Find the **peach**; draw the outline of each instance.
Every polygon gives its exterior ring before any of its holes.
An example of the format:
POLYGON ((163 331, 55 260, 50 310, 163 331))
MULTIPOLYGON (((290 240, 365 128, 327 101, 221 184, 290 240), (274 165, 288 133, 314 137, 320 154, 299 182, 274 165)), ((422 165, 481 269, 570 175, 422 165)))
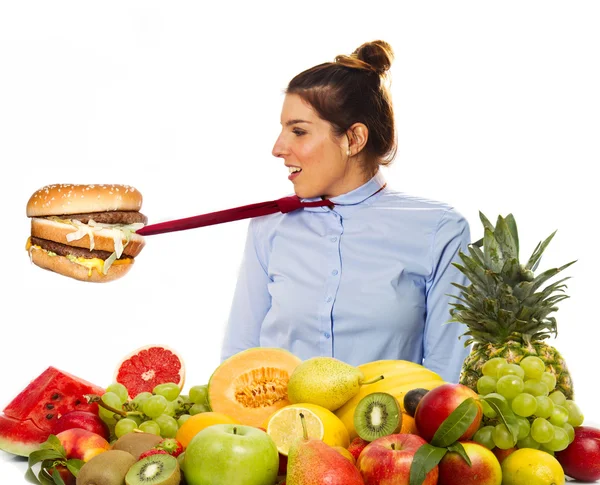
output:
POLYGON ((494 453, 487 448, 475 442, 461 442, 462 445, 471 462, 471 466, 456 452, 448 452, 442 459, 439 464, 439 474, 438 485, 501 485, 502 481, 502 473, 500 464, 494 453))
POLYGON ((424 438, 427 442, 430 442, 438 429, 446 418, 464 401, 469 398, 474 398, 478 409, 476 415, 468 429, 459 437, 459 441, 471 439, 480 426, 482 420, 483 414, 482 406, 478 400, 478 395, 468 387, 460 384, 444 384, 431 390, 422 398, 417 407, 415 414, 415 423, 420 436, 424 438))
POLYGON ((84 429, 78 428, 72 428, 61 432, 56 435, 64 448, 66 453, 67 459, 74 458, 79 459, 86 462, 95 456, 111 448, 108 441, 100 435, 84 429))

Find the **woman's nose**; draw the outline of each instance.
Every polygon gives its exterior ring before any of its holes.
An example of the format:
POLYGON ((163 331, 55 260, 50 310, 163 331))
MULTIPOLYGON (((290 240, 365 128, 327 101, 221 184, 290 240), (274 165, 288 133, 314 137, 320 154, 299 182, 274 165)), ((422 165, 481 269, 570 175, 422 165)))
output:
POLYGON ((286 148, 282 135, 279 135, 273 147, 272 151, 272 155, 275 157, 282 157, 284 156, 286 152, 286 148))

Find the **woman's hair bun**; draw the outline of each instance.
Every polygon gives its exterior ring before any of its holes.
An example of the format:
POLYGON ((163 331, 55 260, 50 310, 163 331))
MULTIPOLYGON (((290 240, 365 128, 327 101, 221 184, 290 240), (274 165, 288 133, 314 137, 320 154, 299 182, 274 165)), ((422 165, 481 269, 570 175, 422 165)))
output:
POLYGON ((390 69, 394 56, 392 48, 388 43, 382 40, 375 40, 375 41, 364 43, 353 52, 353 57, 355 57, 369 65, 373 70, 379 74, 383 74, 390 69))

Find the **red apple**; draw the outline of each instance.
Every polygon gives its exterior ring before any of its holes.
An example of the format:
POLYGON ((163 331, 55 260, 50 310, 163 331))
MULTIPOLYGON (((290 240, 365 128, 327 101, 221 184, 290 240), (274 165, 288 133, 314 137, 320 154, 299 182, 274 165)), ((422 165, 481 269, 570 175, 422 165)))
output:
MULTIPOLYGON (((478 395, 468 387, 460 384, 445 384, 431 390, 422 398, 417 407, 415 414, 415 423, 421 437, 423 437, 429 443, 438 429, 446 418, 464 401, 469 398, 478 399, 478 395)), ((471 424, 465 432, 459 438, 460 442, 470 440, 480 426, 483 415, 482 407, 479 401, 476 401, 478 409, 477 413, 471 424)))
MULTIPOLYGON (((368 444, 360 454, 357 465, 366 485, 376 485, 383 483, 390 485, 408 485, 410 481, 410 469, 416 452, 426 441, 418 435, 410 434, 393 434, 379 438, 368 444)), ((422 485, 436 485, 438 478, 438 466, 436 465, 427 475, 422 485)))
POLYGON ((79 428, 88 430, 97 434, 108 440, 110 436, 109 428, 108 427, 97 414, 91 412, 75 410, 66 413, 58 418, 53 427, 52 434, 56 435, 61 432, 73 428, 79 428))
POLYGON ((56 435, 65 450, 67 459, 74 458, 82 460, 86 462, 95 456, 109 449, 110 445, 107 440, 95 433, 79 428, 72 428, 61 432, 56 435))
POLYGON ((555 453, 555 456, 563 468, 566 475, 580 481, 588 481, 592 482, 600 479, 600 429, 586 426, 574 427, 575 434, 574 439, 566 449, 555 453))
POLYGON ((370 442, 363 439, 357 436, 352 441, 348 447, 348 451, 354 456, 355 460, 358 460, 359 455, 363 450, 370 442))
POLYGON ((447 452, 439 463, 439 476, 438 485, 501 485, 502 481, 502 473, 500 464, 494 453, 485 447, 477 443, 471 442, 463 442, 462 445, 471 462, 470 466, 457 452, 447 452))

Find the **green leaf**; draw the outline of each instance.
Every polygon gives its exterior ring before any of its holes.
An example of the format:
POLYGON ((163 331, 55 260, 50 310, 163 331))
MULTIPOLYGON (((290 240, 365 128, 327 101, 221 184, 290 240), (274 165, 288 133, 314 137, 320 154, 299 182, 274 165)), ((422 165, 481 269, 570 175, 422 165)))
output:
POLYGON ((465 450, 463 446, 460 442, 457 441, 448 447, 449 451, 458 453, 465 461, 470 466, 472 465, 471 461, 465 450))
POLYGON ((55 485, 65 485, 65 483, 62 478, 60 474, 56 468, 54 468, 52 473, 52 477, 55 485))
POLYGON ((434 446, 427 443, 421 446, 414 455, 410 470, 410 474, 409 485, 421 485, 424 481, 427 475, 441 460, 447 452, 447 449, 434 446))
POLYGON ((474 398, 468 398, 459 405, 442 423, 434 435, 430 443, 435 446, 442 447, 447 447, 458 440, 467 430, 472 424, 478 412, 478 406, 474 398))
POLYGON ((84 464, 85 463, 81 460, 77 459, 70 459, 66 461, 66 466, 72 474, 76 477, 78 476, 79 471, 84 464))
POLYGON ((28 460, 28 468, 25 475, 25 479, 31 483, 38 484, 41 482, 34 474, 32 468, 37 464, 49 460, 65 460, 65 455, 54 449, 41 449, 30 453, 28 460))
POLYGON ((59 439, 54 435, 50 434, 46 441, 40 445, 40 449, 54 450, 63 454, 63 455, 67 455, 59 439))
POLYGON ((509 407, 507 403, 497 398, 493 397, 483 397, 479 399, 485 400, 488 405, 496 412, 502 422, 507 428, 511 433, 513 437, 514 444, 516 444, 518 436, 518 424, 515 417, 513 412, 509 407))

